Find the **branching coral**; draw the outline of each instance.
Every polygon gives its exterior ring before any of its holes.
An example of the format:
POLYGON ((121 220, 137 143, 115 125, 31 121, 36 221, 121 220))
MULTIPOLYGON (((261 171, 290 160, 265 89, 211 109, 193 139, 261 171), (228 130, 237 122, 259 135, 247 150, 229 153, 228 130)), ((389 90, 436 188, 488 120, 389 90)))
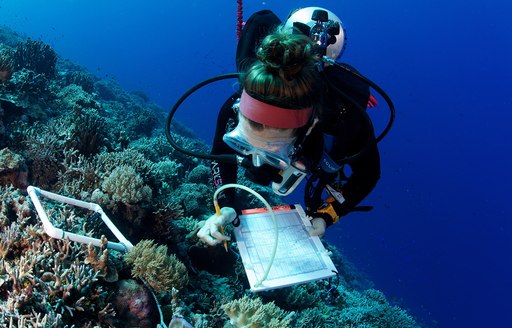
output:
POLYGON ((53 48, 41 41, 36 41, 28 39, 26 42, 18 44, 14 56, 15 63, 17 69, 25 68, 33 71, 37 73, 44 74, 49 77, 55 76, 56 70, 57 55, 53 48))
POLYGON ((23 109, 30 109, 30 111, 25 111, 24 114, 35 119, 40 118, 47 114, 46 110, 48 106, 48 101, 54 97, 54 96, 50 90, 48 78, 43 74, 39 74, 25 68, 13 72, 9 80, 2 84, 0 84, 0 99, 7 101, 23 109))
POLYGON ((22 195, 18 189, 16 189, 12 186, 5 186, 7 187, 0 186, 0 233, 5 226, 6 229, 8 225, 11 221, 17 223, 17 226, 24 226, 31 215, 31 211, 26 197, 22 195))
POLYGON ((99 254, 96 249, 91 243, 87 247, 86 256, 84 262, 94 268, 95 271, 101 272, 104 280, 108 282, 114 282, 118 280, 118 273, 116 268, 112 261, 109 261, 109 251, 107 247, 107 239, 105 236, 101 236, 102 246, 99 254))
POLYGON ((24 150, 24 155, 29 159, 27 163, 32 179, 32 183, 44 189, 48 189, 52 185, 58 180, 58 173, 63 170, 63 153, 65 149, 65 131, 61 131, 60 134, 53 134, 52 125, 42 127, 38 134, 36 130, 28 131, 23 142, 26 146, 24 150))
POLYGON ((88 110, 84 109, 79 112, 76 112, 72 115, 67 117, 66 119, 69 123, 70 129, 70 138, 68 141, 68 145, 76 150, 82 155, 89 156, 98 154, 102 148, 106 145, 107 133, 105 120, 101 117, 93 110, 88 110))
POLYGON ((10 256, 14 259, 7 261, 4 265, 6 278, 0 286, 0 295, 5 295, 5 290, 9 291, 0 304, 0 312, 12 318, 19 324, 25 319, 35 320, 43 318, 57 320, 74 316, 76 312, 81 312, 83 317, 89 316, 89 320, 93 320, 95 315, 99 322, 100 311, 104 310, 105 302, 105 297, 98 280, 99 271, 80 263, 83 259, 83 252, 79 246, 68 241, 50 239, 39 229, 25 229, 14 243, 23 243, 23 247, 15 246, 16 251, 10 256), (33 314, 36 309, 37 315, 33 314))
POLYGON ((125 259, 128 264, 132 266, 132 275, 137 278, 142 278, 156 291, 160 292, 171 291, 173 287, 179 290, 188 285, 188 274, 185 265, 177 259, 175 255, 167 255, 167 246, 162 245, 158 246, 150 240, 143 240, 125 255, 125 259))

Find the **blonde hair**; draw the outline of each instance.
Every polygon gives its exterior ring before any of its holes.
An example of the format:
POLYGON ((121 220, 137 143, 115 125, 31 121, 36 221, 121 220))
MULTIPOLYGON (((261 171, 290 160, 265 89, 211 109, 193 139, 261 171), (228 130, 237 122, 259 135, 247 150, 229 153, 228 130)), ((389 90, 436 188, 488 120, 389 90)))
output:
POLYGON ((317 100, 319 82, 318 73, 315 63, 319 58, 314 54, 310 38, 303 35, 286 33, 281 29, 277 29, 275 32, 265 37, 256 53, 258 60, 254 62, 242 76, 241 81, 242 86, 248 94, 259 100, 279 107, 295 109, 312 106, 317 100))

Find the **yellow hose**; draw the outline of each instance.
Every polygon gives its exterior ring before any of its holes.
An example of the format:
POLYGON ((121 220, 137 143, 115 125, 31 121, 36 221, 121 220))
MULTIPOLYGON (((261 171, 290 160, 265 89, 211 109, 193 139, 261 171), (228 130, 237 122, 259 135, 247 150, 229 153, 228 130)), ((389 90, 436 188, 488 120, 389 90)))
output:
POLYGON ((274 223, 274 233, 275 239, 272 253, 271 258, 263 276, 255 285, 255 287, 259 287, 268 276, 269 272, 274 261, 277 250, 278 240, 279 234, 277 221, 273 210, 269 203, 257 192, 245 186, 238 184, 227 184, 218 188, 215 192, 213 196, 213 201, 217 217, 220 216, 220 208, 218 204, 217 197, 220 192, 225 189, 230 188, 238 188, 246 191, 252 194, 262 202, 265 206, 271 215, 274 223))

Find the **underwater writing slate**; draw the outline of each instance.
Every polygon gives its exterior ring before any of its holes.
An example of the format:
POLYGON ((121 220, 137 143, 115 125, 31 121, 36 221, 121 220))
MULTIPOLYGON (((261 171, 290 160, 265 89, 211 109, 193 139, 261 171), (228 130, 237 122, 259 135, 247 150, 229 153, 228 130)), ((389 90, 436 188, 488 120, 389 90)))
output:
POLYGON ((270 212, 265 209, 245 210, 240 217, 240 225, 235 228, 234 232, 241 257, 252 291, 256 292, 290 286, 335 276, 337 271, 319 237, 310 236, 306 228, 311 225, 301 205, 296 205, 280 207, 273 210, 277 224, 277 235, 274 220, 270 212), (275 241, 277 237, 277 248, 275 248, 275 241))

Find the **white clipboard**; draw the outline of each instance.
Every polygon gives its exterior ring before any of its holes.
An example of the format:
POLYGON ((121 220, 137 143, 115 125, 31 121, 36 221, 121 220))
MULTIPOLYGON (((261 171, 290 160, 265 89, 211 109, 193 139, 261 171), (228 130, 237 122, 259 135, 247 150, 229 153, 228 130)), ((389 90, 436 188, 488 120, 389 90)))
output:
POLYGON ((242 260, 252 291, 255 292, 285 287, 305 283, 316 280, 329 278, 335 276, 337 271, 327 251, 323 245, 319 237, 311 237, 307 229, 311 224, 302 207, 298 204, 294 205, 276 207, 274 211, 279 233, 277 250, 274 260, 267 277, 261 282, 270 261, 275 239, 275 225, 271 215, 267 209, 256 209, 243 211, 243 215, 240 216, 240 225, 234 229, 235 236, 242 260))

